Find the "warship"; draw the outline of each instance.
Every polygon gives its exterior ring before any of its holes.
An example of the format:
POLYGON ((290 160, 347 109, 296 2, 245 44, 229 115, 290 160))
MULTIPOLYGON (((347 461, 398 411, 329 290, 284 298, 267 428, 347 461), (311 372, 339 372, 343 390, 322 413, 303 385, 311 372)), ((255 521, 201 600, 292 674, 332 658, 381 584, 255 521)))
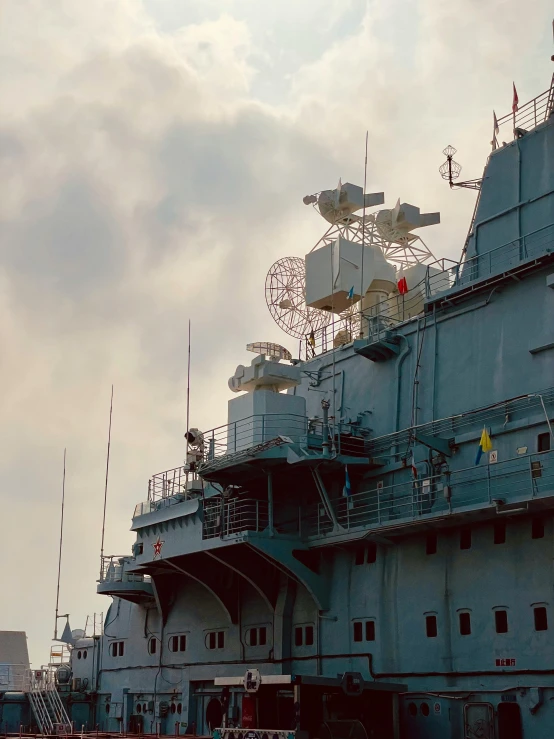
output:
POLYGON ((418 233, 439 223, 440 216, 403 201, 386 210, 384 196, 348 182, 303 198, 326 221, 326 233, 304 259, 283 256, 268 271, 265 288, 269 312, 288 336, 289 348, 260 340, 247 346, 256 356, 231 375, 227 423, 210 431, 187 426, 184 464, 152 476, 132 515, 133 547, 126 555, 102 555, 97 591, 112 599, 101 626, 91 633, 64 631, 52 664, 32 672, 0 663, 0 732, 208 735, 220 739, 550 739, 554 734, 554 518, 554 78, 546 91, 521 106, 514 86, 513 110, 493 121, 492 148, 481 178, 462 182, 452 146, 440 171, 451 187, 474 188, 477 201, 459 262, 436 258, 418 233))

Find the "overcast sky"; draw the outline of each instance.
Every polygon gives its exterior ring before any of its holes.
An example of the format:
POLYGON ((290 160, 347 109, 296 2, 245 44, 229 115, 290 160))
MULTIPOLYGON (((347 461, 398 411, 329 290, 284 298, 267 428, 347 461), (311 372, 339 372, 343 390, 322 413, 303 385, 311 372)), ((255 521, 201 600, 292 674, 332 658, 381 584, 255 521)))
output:
POLYGON ((295 351, 297 344, 274 325, 264 304, 264 278, 269 267, 279 256, 304 255, 324 232, 324 221, 302 203, 302 196, 347 181, 362 184, 365 130, 369 131, 368 191, 384 191, 389 208, 399 197, 428 211, 441 210, 442 225, 428 229, 425 240, 437 257, 459 257, 474 203, 473 191, 451 192, 438 173, 444 146, 454 144, 466 179, 480 176, 490 145, 493 107, 499 116, 510 111, 514 79, 521 103, 547 89, 552 71, 552 0, 457 0, 93 0, 0 0, 0 358, 2 442, 0 456, 2 551, 0 629, 26 630, 33 664, 46 661, 53 631, 63 450, 67 446, 66 522, 60 612, 70 611, 72 628, 83 627, 87 614, 106 610, 111 600, 96 595, 110 386, 115 387, 106 553, 125 554, 131 549, 130 521, 135 503, 146 499, 149 475, 181 464, 184 452, 187 321, 192 320, 191 424, 207 430, 226 421, 227 381, 237 364, 250 360, 245 343, 273 339, 295 351))

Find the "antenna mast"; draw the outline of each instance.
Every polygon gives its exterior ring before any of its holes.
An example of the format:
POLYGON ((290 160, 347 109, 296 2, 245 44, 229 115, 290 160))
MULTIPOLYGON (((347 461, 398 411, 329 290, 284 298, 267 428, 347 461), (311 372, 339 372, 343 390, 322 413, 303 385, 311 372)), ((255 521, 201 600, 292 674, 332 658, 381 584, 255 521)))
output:
POLYGON ((189 422, 190 416, 190 377, 191 355, 191 322, 189 318, 188 325, 188 346, 187 369, 187 380, 186 403, 186 432, 185 436, 186 440, 186 446, 185 463, 187 471, 186 474, 185 491, 185 495, 187 494, 188 480, 188 472, 189 434, 189 430, 190 426, 189 422))
POLYGON ((114 388, 112 383, 111 390, 111 394, 109 418, 108 440, 107 449, 104 498, 101 543, 100 581, 102 578, 103 559, 104 551, 105 523, 106 516, 107 498, 109 467, 110 456, 111 436, 113 402, 113 396, 114 388))
POLYGON ((59 610, 59 596, 60 586, 61 568, 62 552, 63 536, 64 514, 65 492, 66 466, 66 448, 64 448, 63 463, 62 499, 61 504, 61 517, 60 530, 59 553, 58 564, 57 587, 56 595, 55 618, 54 640, 57 640, 57 625, 59 610))

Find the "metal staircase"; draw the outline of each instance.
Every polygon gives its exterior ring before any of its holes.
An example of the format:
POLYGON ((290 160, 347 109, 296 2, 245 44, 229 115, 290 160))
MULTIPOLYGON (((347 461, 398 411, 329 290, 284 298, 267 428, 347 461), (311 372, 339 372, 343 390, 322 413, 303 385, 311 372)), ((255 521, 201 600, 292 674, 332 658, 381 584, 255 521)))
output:
POLYGON ((54 734, 63 735, 72 733, 72 725, 56 687, 54 672, 46 669, 35 671, 29 670, 28 688, 27 693, 31 707, 41 733, 50 735, 54 734))

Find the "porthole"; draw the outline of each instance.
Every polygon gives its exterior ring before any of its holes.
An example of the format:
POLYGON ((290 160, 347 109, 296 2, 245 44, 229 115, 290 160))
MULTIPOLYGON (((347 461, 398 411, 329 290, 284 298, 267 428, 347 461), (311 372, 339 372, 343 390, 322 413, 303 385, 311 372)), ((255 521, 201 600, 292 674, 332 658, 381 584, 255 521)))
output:
POLYGON ((140 703, 138 703, 136 709, 137 713, 139 713, 140 714, 142 710, 142 707, 140 703))
POLYGON ((146 713, 147 711, 147 704, 145 703, 143 703, 143 713, 146 713))
POLYGON ((420 710, 422 715, 425 716, 429 716, 430 711, 429 704, 425 702, 422 702, 420 706, 420 710))
POLYGON ((408 705, 408 713, 412 716, 416 716, 417 714, 417 706, 414 702, 410 702, 408 705))
POLYGON ((181 714, 182 710, 182 705, 183 704, 179 703, 177 705, 177 713, 180 714, 181 714))
POLYGON ((87 657, 87 650, 84 650, 83 653, 83 659, 86 659, 87 657))
POLYGON ((79 650, 77 653, 77 658, 80 659, 82 658, 82 652, 79 650))
POLYGON ((106 714, 109 714, 110 710, 110 705, 108 702, 105 707, 105 710, 106 714))
POLYGON ((175 703, 171 703, 171 707, 170 709, 172 714, 175 714, 176 710, 176 706, 175 703))

